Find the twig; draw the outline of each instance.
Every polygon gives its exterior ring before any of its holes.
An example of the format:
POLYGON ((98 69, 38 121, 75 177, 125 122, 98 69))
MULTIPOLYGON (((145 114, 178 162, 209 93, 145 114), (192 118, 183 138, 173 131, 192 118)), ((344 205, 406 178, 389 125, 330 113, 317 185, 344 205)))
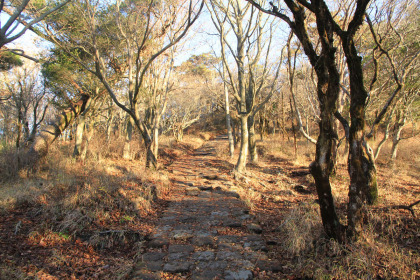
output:
POLYGON ((415 213, 413 209, 414 206, 420 203, 420 200, 417 201, 407 206, 403 205, 396 205, 391 207, 391 209, 401 209, 410 211, 414 218, 415 217, 416 217, 415 213))

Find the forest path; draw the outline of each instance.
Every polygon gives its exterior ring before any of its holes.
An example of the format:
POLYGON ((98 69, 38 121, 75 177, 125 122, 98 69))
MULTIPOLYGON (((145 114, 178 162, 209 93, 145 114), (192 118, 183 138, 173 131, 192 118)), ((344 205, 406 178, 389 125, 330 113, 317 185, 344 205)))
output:
POLYGON ((245 204, 234 190, 234 183, 230 177, 226 175, 228 169, 220 165, 221 161, 217 158, 216 150, 222 148, 223 144, 227 141, 226 137, 220 136, 210 141, 190 155, 180 156, 169 168, 171 173, 170 178, 177 190, 157 225, 157 230, 148 243, 146 250, 132 271, 130 279, 253 279, 253 270, 275 270, 276 263, 269 260, 265 252, 267 248, 265 242, 260 235, 262 229, 253 222, 253 218, 245 204))

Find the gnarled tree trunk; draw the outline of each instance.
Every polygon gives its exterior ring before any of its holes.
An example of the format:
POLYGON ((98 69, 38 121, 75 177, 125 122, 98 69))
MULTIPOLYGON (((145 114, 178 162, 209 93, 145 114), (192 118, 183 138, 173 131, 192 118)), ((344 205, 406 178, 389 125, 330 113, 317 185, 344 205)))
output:
POLYGON ((38 134, 35 138, 33 143, 28 152, 25 158, 26 162, 26 165, 36 165, 36 163, 47 155, 49 147, 61 134, 87 107, 88 103, 91 99, 88 95, 82 95, 82 97, 76 102, 71 105, 70 108, 64 110, 57 116, 55 120, 40 129, 38 134))

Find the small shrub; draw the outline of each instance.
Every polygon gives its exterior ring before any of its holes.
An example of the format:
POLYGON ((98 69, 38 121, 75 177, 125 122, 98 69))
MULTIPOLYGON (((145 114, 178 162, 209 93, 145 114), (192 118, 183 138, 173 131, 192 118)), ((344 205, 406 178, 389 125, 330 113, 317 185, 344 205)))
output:
POLYGON ((286 215, 282 224, 280 225, 279 230, 281 236, 284 236, 282 246, 289 256, 298 256, 311 250, 314 246, 314 240, 321 238, 323 231, 317 204, 313 203, 312 204, 304 203, 302 205, 296 206, 286 215))

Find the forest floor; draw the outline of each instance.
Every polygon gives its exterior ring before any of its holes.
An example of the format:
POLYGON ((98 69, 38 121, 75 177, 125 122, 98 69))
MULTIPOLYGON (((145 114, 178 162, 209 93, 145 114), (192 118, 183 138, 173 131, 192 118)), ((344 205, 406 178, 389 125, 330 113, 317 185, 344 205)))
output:
MULTIPOLYGON (((227 139, 219 137, 204 143, 170 145, 161 149, 161 158, 165 168, 155 172, 148 172, 138 166, 140 162, 115 159, 92 165, 57 160, 57 156, 50 158, 46 169, 35 175, 21 174, 21 178, 0 186, 0 279, 214 279, 301 279, 415 279, 419 278, 420 220, 404 209, 392 209, 396 205, 407 205, 420 198, 419 174, 402 171, 396 179, 388 167, 379 166, 382 199, 378 205, 369 210, 367 228, 362 241, 355 244, 341 245, 325 238, 320 220, 314 184, 308 170, 307 158, 293 159, 288 155, 277 152, 280 148, 270 140, 260 144, 260 163, 247 165, 247 175, 235 179, 232 173, 234 162, 225 156, 227 149, 227 139)), ((347 183, 345 167, 342 163, 333 179, 334 192, 340 217, 345 221, 346 196, 347 183)))

